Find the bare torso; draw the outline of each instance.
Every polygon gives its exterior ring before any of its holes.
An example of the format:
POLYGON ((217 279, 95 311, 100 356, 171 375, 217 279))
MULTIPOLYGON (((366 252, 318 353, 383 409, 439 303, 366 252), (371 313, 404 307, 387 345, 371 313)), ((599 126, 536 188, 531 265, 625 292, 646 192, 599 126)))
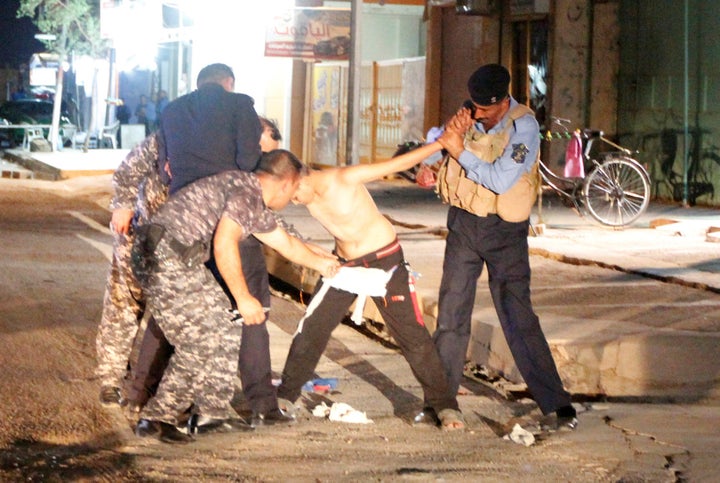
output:
POLYGON ((315 172, 311 175, 317 177, 314 182, 316 197, 306 205, 311 214, 334 236, 338 255, 349 260, 375 251, 393 242, 396 237, 396 233, 392 225, 379 211, 365 185, 343 182, 340 170, 330 170, 326 172, 320 171, 315 172))

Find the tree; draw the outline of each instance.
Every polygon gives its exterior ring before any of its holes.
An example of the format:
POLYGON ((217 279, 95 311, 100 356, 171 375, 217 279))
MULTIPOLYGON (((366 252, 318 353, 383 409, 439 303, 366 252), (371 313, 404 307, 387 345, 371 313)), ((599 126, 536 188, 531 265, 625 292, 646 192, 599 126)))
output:
POLYGON ((40 32, 49 36, 52 40, 42 40, 49 52, 57 54, 59 63, 54 100, 52 121, 49 138, 52 149, 56 150, 56 140, 58 139, 63 87, 63 72, 62 65, 66 62, 69 51, 79 54, 88 54, 95 57, 104 55, 107 49, 106 42, 100 38, 99 13, 99 0, 20 0, 20 6, 17 13, 18 18, 26 16, 31 17, 40 32))

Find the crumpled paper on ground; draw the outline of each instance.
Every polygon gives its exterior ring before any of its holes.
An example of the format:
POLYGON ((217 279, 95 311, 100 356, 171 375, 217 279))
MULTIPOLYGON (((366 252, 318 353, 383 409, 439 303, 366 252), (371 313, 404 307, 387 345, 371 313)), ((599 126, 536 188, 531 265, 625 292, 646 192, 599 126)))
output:
POLYGON ((329 408, 324 401, 313 409, 312 414, 316 417, 328 417, 330 421, 339 422, 363 424, 370 424, 374 422, 371 419, 367 418, 366 413, 357 410, 345 403, 335 403, 329 408))
POLYGON ((503 439, 509 440, 517 444, 521 444, 527 447, 535 443, 535 439, 534 435, 530 432, 524 429, 518 424, 516 423, 513 428, 511 432, 503 437, 503 439))

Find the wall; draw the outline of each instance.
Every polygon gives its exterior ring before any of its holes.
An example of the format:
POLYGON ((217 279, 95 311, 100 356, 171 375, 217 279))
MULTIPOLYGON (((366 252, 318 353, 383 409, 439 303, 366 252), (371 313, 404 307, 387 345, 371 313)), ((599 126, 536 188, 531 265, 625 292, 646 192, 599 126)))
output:
MULTIPOLYGON (((585 124, 587 115, 588 63, 591 34, 591 14, 588 0, 556 0, 553 4, 554 8, 551 15, 550 42, 550 74, 548 78, 549 92, 549 120, 551 116, 572 120, 569 129, 582 128, 585 124)), ((563 141, 543 142, 542 158, 549 167, 558 174, 562 173, 566 143, 563 141)), ((554 131, 562 131, 560 127, 551 123, 545 128, 554 131)))
POLYGON ((361 22, 361 59, 368 62, 419 56, 424 55, 425 41, 425 33, 422 19, 423 7, 413 6, 381 5, 364 4, 361 22))
POLYGON ((427 46, 426 87, 427 96, 425 110, 426 131, 429 127, 440 125, 452 116, 468 97, 467 82, 470 75, 482 64, 500 61, 500 23, 497 17, 456 15, 454 7, 433 7, 429 11, 427 46))
MULTIPOLYGON (((192 89, 196 88, 195 81, 201 68, 211 63, 218 62, 226 63, 232 67, 236 77, 235 90, 250 95, 255 101, 255 108, 259 114, 263 114, 277 121, 285 139, 289 138, 289 103, 293 61, 288 58, 269 58, 264 56, 266 18, 273 13, 270 4, 259 4, 251 11, 247 11, 242 15, 217 15, 218 9, 197 10, 195 18, 195 26, 198 34, 193 38, 191 55, 192 63, 191 71, 192 89)), ((217 4, 218 0, 209 0, 217 4)))
POLYGON ((720 62, 720 18, 717 14, 717 2, 713 0, 699 0, 688 3, 688 36, 684 28, 684 8, 687 3, 682 0, 667 0, 663 8, 638 0, 623 0, 620 8, 622 48, 622 61, 620 77, 619 128, 623 139, 640 150, 638 156, 649 168, 653 184, 653 195, 659 198, 683 202, 720 206, 720 62), (685 74, 685 48, 688 52, 687 63, 687 78, 685 74))
POLYGON ((618 2, 613 1, 604 3, 596 2, 593 8, 593 17, 591 71, 589 101, 589 116, 587 126, 602 130, 614 137, 618 132, 617 127, 618 81, 620 57, 620 23, 618 19, 618 2))

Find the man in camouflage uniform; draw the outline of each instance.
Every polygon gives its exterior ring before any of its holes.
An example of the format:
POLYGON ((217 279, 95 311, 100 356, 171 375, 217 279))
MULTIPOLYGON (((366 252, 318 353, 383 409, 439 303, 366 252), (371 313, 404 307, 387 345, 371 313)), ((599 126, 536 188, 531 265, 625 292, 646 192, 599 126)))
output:
POLYGON ((290 260, 332 277, 339 265, 336 259, 315 254, 301 241, 288 235, 277 223, 273 211, 285 207, 297 189, 303 170, 303 164, 289 151, 275 150, 263 156, 255 172, 229 171, 197 180, 174 194, 139 234, 134 247, 134 265, 144 283, 149 309, 168 340, 175 348, 156 394, 143 409, 136 430, 138 436, 158 435, 163 442, 182 443, 192 441, 192 437, 177 430, 179 416, 193 407, 199 415, 231 424, 237 415, 229 404, 233 394, 233 379, 237 370, 242 324, 228 313, 226 295, 206 265, 211 245, 218 269, 247 327, 265 322, 264 306, 250 292, 243 274, 240 241, 252 235, 290 260), (145 254, 144 260, 136 257, 139 252, 145 254))
POLYGON ((152 134, 128 154, 113 175, 112 182, 114 193, 110 206, 112 213, 111 229, 113 238, 113 252, 104 295, 102 316, 96 340, 96 348, 98 361, 97 374, 101 382, 100 401, 106 405, 123 403, 121 388, 125 377, 134 339, 144 311, 144 302, 141 289, 130 268, 130 251, 134 238, 134 230, 149 219, 167 199, 167 188, 160 178, 157 165, 159 147, 156 135, 152 134))
MULTIPOLYGON (((205 67, 198 73, 196 90, 169 103, 163 111, 160 133, 162 146, 161 159, 166 160, 171 174, 169 191, 170 195, 199 179, 233 169, 252 172, 257 165, 261 150, 258 144, 261 137, 262 127, 254 107, 254 101, 249 95, 234 92, 235 77, 231 67, 216 62, 205 67)), ((252 412, 252 419, 260 424, 291 423, 294 419, 283 413, 279 407, 276 390, 272 382, 272 373, 267 323, 246 327, 240 351, 240 371, 242 388, 252 412)), ((245 256, 245 275, 252 293, 269 305, 268 274, 262 247, 254 237, 243 239, 241 250, 245 256)))
MULTIPOLYGON (((134 238, 134 229, 148 221, 168 197, 168 189, 159 175, 158 159, 159 147, 157 134, 153 133, 129 153, 114 174, 112 182, 115 193, 110 205, 113 212, 111 227, 113 238, 113 252, 107 280, 102 317, 96 340, 98 367, 96 372, 101 382, 100 401, 106 406, 130 403, 134 410, 139 410, 154 391, 173 349, 167 342, 152 318, 148 320, 147 333, 142 337, 141 350, 146 358, 137 360, 123 390, 129 359, 140 321, 144 314, 144 297, 139 284, 130 268, 130 251, 134 238)), ((264 153, 278 148, 281 136, 276 125, 270 120, 259 117, 263 132, 260 139, 260 147, 264 153)), ((297 238, 301 236, 278 216, 278 221, 297 238)))
MULTIPOLYGON (((150 317, 145 331, 139 344, 139 357, 134 363, 125 386, 125 396, 132 412, 138 412, 150 397, 154 393, 173 350, 152 317, 150 317)), ((277 408, 278 403, 275 394, 275 389, 271 382, 268 334, 265 325, 247 327, 241 343, 245 345, 246 351, 241 347, 239 362, 244 394, 252 410, 259 404, 265 406, 265 411, 273 408, 268 406, 268 402, 277 408), (266 372, 258 369, 266 366, 267 378, 256 376, 266 372), (260 347, 253 347, 248 356, 247 347, 254 344, 260 347), (266 337, 258 339, 251 337, 263 333, 266 337), (269 388, 264 390, 265 378, 269 388)), ((243 270, 251 293, 266 306, 270 306, 269 278, 264 265, 264 257, 261 246, 252 236, 240 243, 241 255, 244 259, 258 259, 251 263, 244 263, 243 270)), ((275 123, 259 115, 259 120, 263 130, 259 142, 262 152, 268 152, 278 148, 282 137, 275 123)), ((278 223, 290 234, 303 240, 301 235, 276 214, 278 223)), ((212 260, 208 265, 224 288, 225 285, 212 260)), ((290 415, 285 419, 276 417, 273 422, 293 421, 290 415)), ((268 412, 264 412, 260 424, 267 423, 268 412)), ((254 426, 258 424, 257 418, 253 416, 250 419, 254 426)), ((278 409, 278 415, 285 416, 278 409)))

